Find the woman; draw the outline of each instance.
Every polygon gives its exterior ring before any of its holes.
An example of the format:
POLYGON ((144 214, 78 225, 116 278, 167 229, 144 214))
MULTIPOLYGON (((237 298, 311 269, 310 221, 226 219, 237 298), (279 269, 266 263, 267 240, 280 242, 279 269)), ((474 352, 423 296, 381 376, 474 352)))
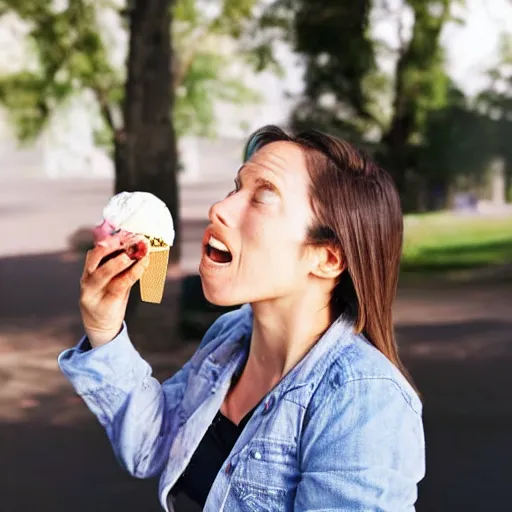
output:
POLYGON ((403 229, 399 197, 388 174, 347 143, 313 130, 293 137, 273 125, 257 131, 248 142, 245 162, 237 174, 234 191, 210 209, 199 272, 205 296, 212 303, 223 306, 246 304, 218 319, 208 331, 194 356, 178 373, 161 385, 151 375, 151 369, 131 344, 123 319, 129 290, 148 264, 144 259, 134 265, 124 254, 97 268, 106 251, 98 246, 87 255, 81 289, 81 312, 86 336, 76 348, 64 352, 59 359, 61 369, 105 428, 119 461, 135 477, 160 476, 160 500, 165 510, 173 510, 173 497, 180 489, 208 511, 354 511, 413 512, 419 481, 424 477, 424 441, 420 401, 400 361, 393 334, 392 306, 397 286, 403 229))

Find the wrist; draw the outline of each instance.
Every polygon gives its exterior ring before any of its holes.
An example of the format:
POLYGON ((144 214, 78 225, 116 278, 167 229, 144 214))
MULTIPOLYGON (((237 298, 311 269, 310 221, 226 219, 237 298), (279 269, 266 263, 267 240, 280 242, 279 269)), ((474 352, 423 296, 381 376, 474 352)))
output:
POLYGON ((112 341, 122 332, 123 326, 119 328, 114 330, 101 331, 97 330, 91 330, 85 329, 85 334, 92 348, 96 348, 104 345, 112 341))

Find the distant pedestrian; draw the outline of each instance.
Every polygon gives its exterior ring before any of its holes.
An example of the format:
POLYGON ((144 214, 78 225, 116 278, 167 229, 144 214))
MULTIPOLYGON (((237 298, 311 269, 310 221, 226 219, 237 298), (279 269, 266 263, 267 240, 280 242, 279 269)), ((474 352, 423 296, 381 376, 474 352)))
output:
POLYGON ((206 299, 219 306, 245 305, 220 317, 208 331, 196 353, 184 367, 162 385, 151 376, 151 368, 130 342, 122 305, 130 289, 143 272, 146 259, 134 265, 123 254, 98 267, 106 253, 104 246, 88 252, 82 280, 81 307, 85 335, 77 347, 61 353, 58 364, 105 429, 118 459, 129 472, 139 478, 160 476, 160 501, 165 510, 173 510, 176 493, 183 492, 207 512, 275 511, 412 512, 417 498, 417 485, 425 473, 425 458, 421 403, 398 357, 392 321, 392 307, 396 292, 403 237, 403 221, 398 193, 389 175, 348 143, 312 130, 293 137, 272 125, 256 132, 248 141, 245 162, 236 176, 233 192, 210 208, 199 270, 206 299), (118 301, 103 300, 109 283, 118 279, 118 301))

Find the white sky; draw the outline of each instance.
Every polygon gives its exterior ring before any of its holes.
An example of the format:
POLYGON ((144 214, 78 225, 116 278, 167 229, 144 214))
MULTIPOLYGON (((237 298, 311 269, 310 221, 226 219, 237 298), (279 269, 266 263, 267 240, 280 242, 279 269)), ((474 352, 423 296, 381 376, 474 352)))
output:
POLYGON ((449 26, 443 35, 443 41, 448 51, 450 73, 467 94, 473 94, 485 86, 484 70, 494 64, 498 57, 498 43, 500 34, 505 31, 512 34, 512 0, 466 0, 467 4, 464 15, 466 22, 464 26, 449 26))

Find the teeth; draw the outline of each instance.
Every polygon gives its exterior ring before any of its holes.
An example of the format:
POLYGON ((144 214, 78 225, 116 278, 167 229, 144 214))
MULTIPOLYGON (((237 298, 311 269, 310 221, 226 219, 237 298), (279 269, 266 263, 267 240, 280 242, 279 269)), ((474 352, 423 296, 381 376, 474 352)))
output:
POLYGON ((229 249, 219 240, 215 238, 212 236, 210 236, 208 243, 212 248, 225 252, 229 253, 229 249))

